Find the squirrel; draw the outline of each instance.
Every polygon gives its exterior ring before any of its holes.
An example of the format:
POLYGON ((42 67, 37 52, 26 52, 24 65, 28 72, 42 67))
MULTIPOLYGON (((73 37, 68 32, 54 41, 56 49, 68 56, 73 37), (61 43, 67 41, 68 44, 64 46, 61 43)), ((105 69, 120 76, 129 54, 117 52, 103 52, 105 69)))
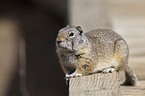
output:
POLYGON ((108 29, 99 29, 93 30, 89 32, 84 33, 81 27, 79 26, 71 26, 67 25, 66 27, 59 30, 56 40, 56 50, 60 64, 63 70, 66 75, 66 78, 81 76, 96 72, 102 70, 103 73, 106 73, 115 71, 115 70, 119 72, 120 71, 124 70, 125 72, 126 79, 123 85, 131 85, 135 86, 137 84, 137 80, 136 76, 128 65, 129 48, 126 42, 120 35, 113 31, 108 29))

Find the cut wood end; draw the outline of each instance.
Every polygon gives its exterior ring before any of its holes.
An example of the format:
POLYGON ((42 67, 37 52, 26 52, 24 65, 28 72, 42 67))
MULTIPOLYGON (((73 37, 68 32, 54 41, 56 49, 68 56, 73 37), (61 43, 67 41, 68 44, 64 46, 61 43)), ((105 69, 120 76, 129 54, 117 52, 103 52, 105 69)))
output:
POLYGON ((102 94, 98 96, 121 96, 119 95, 120 93, 120 84, 119 73, 115 71, 112 73, 98 73, 86 76, 84 76, 72 78, 68 79, 70 80, 69 85, 69 93, 70 95, 68 96, 86 96, 86 94, 91 94, 91 96, 94 96, 100 94, 102 94), (109 95, 107 94, 112 94, 110 95, 109 95), (113 94, 115 95, 111 95, 113 94), (81 94, 83 95, 80 95, 81 94))

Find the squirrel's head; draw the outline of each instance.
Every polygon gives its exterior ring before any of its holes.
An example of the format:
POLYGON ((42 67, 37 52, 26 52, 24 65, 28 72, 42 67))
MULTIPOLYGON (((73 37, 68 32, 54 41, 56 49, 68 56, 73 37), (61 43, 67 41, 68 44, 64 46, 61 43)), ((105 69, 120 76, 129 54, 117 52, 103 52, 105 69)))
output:
POLYGON ((71 51, 76 51, 80 49, 82 48, 80 47, 84 47, 86 41, 86 37, 83 32, 82 28, 79 26, 68 26, 60 30, 59 31, 58 35, 56 39, 56 44, 57 48, 65 49, 71 51))

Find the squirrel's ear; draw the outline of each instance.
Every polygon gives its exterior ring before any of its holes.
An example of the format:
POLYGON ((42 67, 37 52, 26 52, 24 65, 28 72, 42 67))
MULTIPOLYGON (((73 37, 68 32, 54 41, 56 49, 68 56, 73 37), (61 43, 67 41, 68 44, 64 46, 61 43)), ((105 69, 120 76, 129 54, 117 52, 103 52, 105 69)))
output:
POLYGON ((80 33, 81 35, 83 32, 83 31, 81 27, 79 26, 76 27, 76 28, 80 33))
POLYGON ((68 27, 69 27, 69 25, 65 26, 68 27))

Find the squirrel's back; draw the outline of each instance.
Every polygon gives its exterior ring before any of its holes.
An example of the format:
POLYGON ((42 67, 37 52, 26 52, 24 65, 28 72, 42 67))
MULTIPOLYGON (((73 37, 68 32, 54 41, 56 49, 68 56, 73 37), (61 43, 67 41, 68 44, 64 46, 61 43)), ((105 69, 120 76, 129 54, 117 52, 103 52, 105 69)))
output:
POLYGON ((84 34, 88 37, 88 38, 94 41, 96 41, 96 39, 102 40, 107 43, 112 43, 113 41, 113 43, 119 40, 123 40, 123 39, 120 35, 113 31, 108 29, 95 29, 97 30, 90 31, 84 34))
MULTIPOLYGON (((120 35, 113 31, 108 29, 98 29, 85 33, 85 35, 89 40, 92 45, 91 44, 93 52, 91 52, 95 57, 94 56, 94 60, 98 60, 100 62, 102 61, 103 63, 106 59, 106 61, 113 57, 114 53, 115 47, 116 42, 122 40, 124 41, 124 45, 125 47, 126 45, 127 49, 124 50, 128 51, 128 48, 128 47, 125 41, 120 35), (98 59, 95 59, 96 58, 98 59)), ((127 53, 128 55, 128 52, 127 53)))

